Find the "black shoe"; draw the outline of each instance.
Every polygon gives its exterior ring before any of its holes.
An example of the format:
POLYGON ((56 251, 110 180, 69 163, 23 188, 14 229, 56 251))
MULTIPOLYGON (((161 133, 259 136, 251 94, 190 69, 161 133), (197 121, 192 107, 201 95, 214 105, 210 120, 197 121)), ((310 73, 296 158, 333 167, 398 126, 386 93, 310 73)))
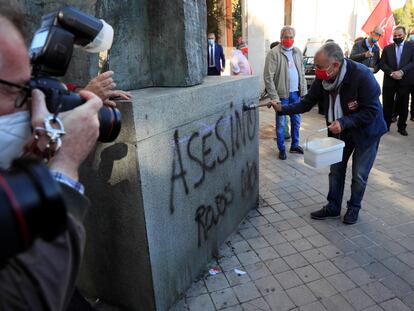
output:
POLYGON ((286 140, 290 140, 291 136, 289 135, 285 135, 284 138, 286 140))
POLYGON ((408 134, 406 130, 407 129, 399 129, 398 132, 403 136, 408 136, 408 134))
POLYGON ((343 219, 343 223, 348 224, 354 224, 357 222, 358 218, 359 209, 352 208, 348 208, 346 213, 345 214, 343 219))
POLYGON ((303 147, 298 146, 296 147, 291 147, 290 149, 290 153, 304 154, 304 152, 302 148, 303 147))
POLYGON ((279 159, 284 160, 288 159, 287 158, 286 151, 282 150, 284 151, 279 151, 279 159))
POLYGON ((414 117, 412 117, 411 116, 410 121, 413 121, 414 123, 414 117))
POLYGON ((323 220, 329 218, 338 218, 340 217, 340 213, 335 214, 329 211, 325 205, 322 209, 319 210, 311 213, 310 215, 312 219, 323 220))

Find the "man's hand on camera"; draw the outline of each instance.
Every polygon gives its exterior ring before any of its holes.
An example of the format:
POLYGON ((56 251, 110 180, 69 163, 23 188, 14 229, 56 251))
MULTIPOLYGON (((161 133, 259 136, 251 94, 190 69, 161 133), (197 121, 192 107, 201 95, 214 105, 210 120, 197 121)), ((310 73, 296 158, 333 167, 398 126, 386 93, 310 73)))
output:
POLYGON ((275 100, 270 100, 267 106, 269 108, 273 107, 276 112, 278 112, 282 111, 282 107, 281 103, 275 100))
MULTIPOLYGON (((64 124, 66 135, 62 136, 62 145, 60 149, 53 158, 49 161, 49 168, 60 172, 75 180, 78 180, 78 169, 80 165, 86 158, 95 144, 99 134, 98 110, 102 107, 102 103, 101 99, 91 92, 83 90, 78 94, 86 100, 85 104, 79 106, 72 110, 62 113, 58 116, 64 124)), ((40 90, 32 90, 32 97, 31 109, 32 117, 32 124, 33 128, 38 127, 44 127, 44 118, 50 114, 46 107, 44 95, 40 90)))

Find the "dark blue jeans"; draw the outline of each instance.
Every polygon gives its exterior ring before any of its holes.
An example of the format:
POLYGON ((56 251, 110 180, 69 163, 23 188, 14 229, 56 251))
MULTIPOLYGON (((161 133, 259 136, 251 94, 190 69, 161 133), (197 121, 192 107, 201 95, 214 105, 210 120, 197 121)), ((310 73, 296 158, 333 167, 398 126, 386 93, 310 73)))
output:
POLYGON ((345 146, 343 152, 343 161, 330 166, 329 183, 329 192, 327 198, 328 202, 327 209, 333 213, 340 213, 344 189, 347 164, 350 157, 352 154, 352 172, 351 193, 351 197, 347 204, 347 208, 360 209, 361 207, 361 202, 363 198, 366 187, 369 174, 375 160, 379 144, 379 140, 366 148, 362 148, 355 146, 351 138, 348 137, 345 141, 345 146))
MULTIPOLYGON (((285 151, 284 138, 284 129, 286 122, 286 115, 280 115, 276 112, 276 134, 277 146, 280 151, 285 151)), ((301 119, 300 114, 290 115, 291 127, 291 147, 299 147, 299 139, 300 121, 301 119)), ((299 92, 291 92, 288 98, 281 98, 281 104, 285 106, 290 104, 299 102, 300 100, 299 92)))

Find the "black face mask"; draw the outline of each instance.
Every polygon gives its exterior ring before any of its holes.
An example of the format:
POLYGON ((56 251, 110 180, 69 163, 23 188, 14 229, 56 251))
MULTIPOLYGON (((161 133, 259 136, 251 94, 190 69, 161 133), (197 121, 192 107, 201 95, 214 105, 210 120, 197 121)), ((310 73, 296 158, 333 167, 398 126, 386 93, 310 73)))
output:
POLYGON ((393 38, 394 43, 398 45, 399 45, 403 42, 403 38, 393 38))

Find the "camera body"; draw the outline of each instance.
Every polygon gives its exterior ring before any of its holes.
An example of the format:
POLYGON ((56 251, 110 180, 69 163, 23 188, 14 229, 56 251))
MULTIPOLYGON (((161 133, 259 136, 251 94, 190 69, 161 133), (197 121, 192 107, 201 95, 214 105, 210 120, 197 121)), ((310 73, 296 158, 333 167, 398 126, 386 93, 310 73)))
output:
MULTIPOLYGON (((67 111, 75 108, 85 102, 78 94, 67 90, 66 86, 53 76, 64 76, 71 61, 74 46, 77 45, 90 52, 97 52, 106 50, 111 47, 113 38, 113 28, 105 22, 69 6, 62 9, 60 11, 48 14, 42 17, 41 27, 37 30, 33 38, 29 52, 30 59, 32 66, 32 78, 28 85, 32 88, 38 88, 45 94, 47 107, 50 112, 55 113, 67 111)), ((100 125, 100 131, 98 140, 102 142, 110 142, 115 140, 119 134, 121 127, 121 114, 118 109, 110 107, 102 107, 98 114, 100 125)))
MULTIPOLYGON (((29 84, 32 89, 40 89, 45 95, 45 99, 48 110, 52 113, 69 111, 85 103, 85 100, 77 93, 69 91, 65 85, 58 80, 49 76, 38 76, 30 80, 29 84)), ((121 114, 119 110, 113 107, 102 107, 98 112, 98 117, 100 125, 98 141, 103 142, 113 142, 118 136, 121 129, 121 114)))
POLYGON ((0 242, 2 246, 0 250, 0 263, 29 248, 35 239, 40 237, 47 241, 53 240, 56 236, 64 231, 67 226, 67 217, 66 210, 61 190, 57 183, 51 175, 49 169, 37 159, 22 158, 14 161, 9 171, 0 173, 0 242))

